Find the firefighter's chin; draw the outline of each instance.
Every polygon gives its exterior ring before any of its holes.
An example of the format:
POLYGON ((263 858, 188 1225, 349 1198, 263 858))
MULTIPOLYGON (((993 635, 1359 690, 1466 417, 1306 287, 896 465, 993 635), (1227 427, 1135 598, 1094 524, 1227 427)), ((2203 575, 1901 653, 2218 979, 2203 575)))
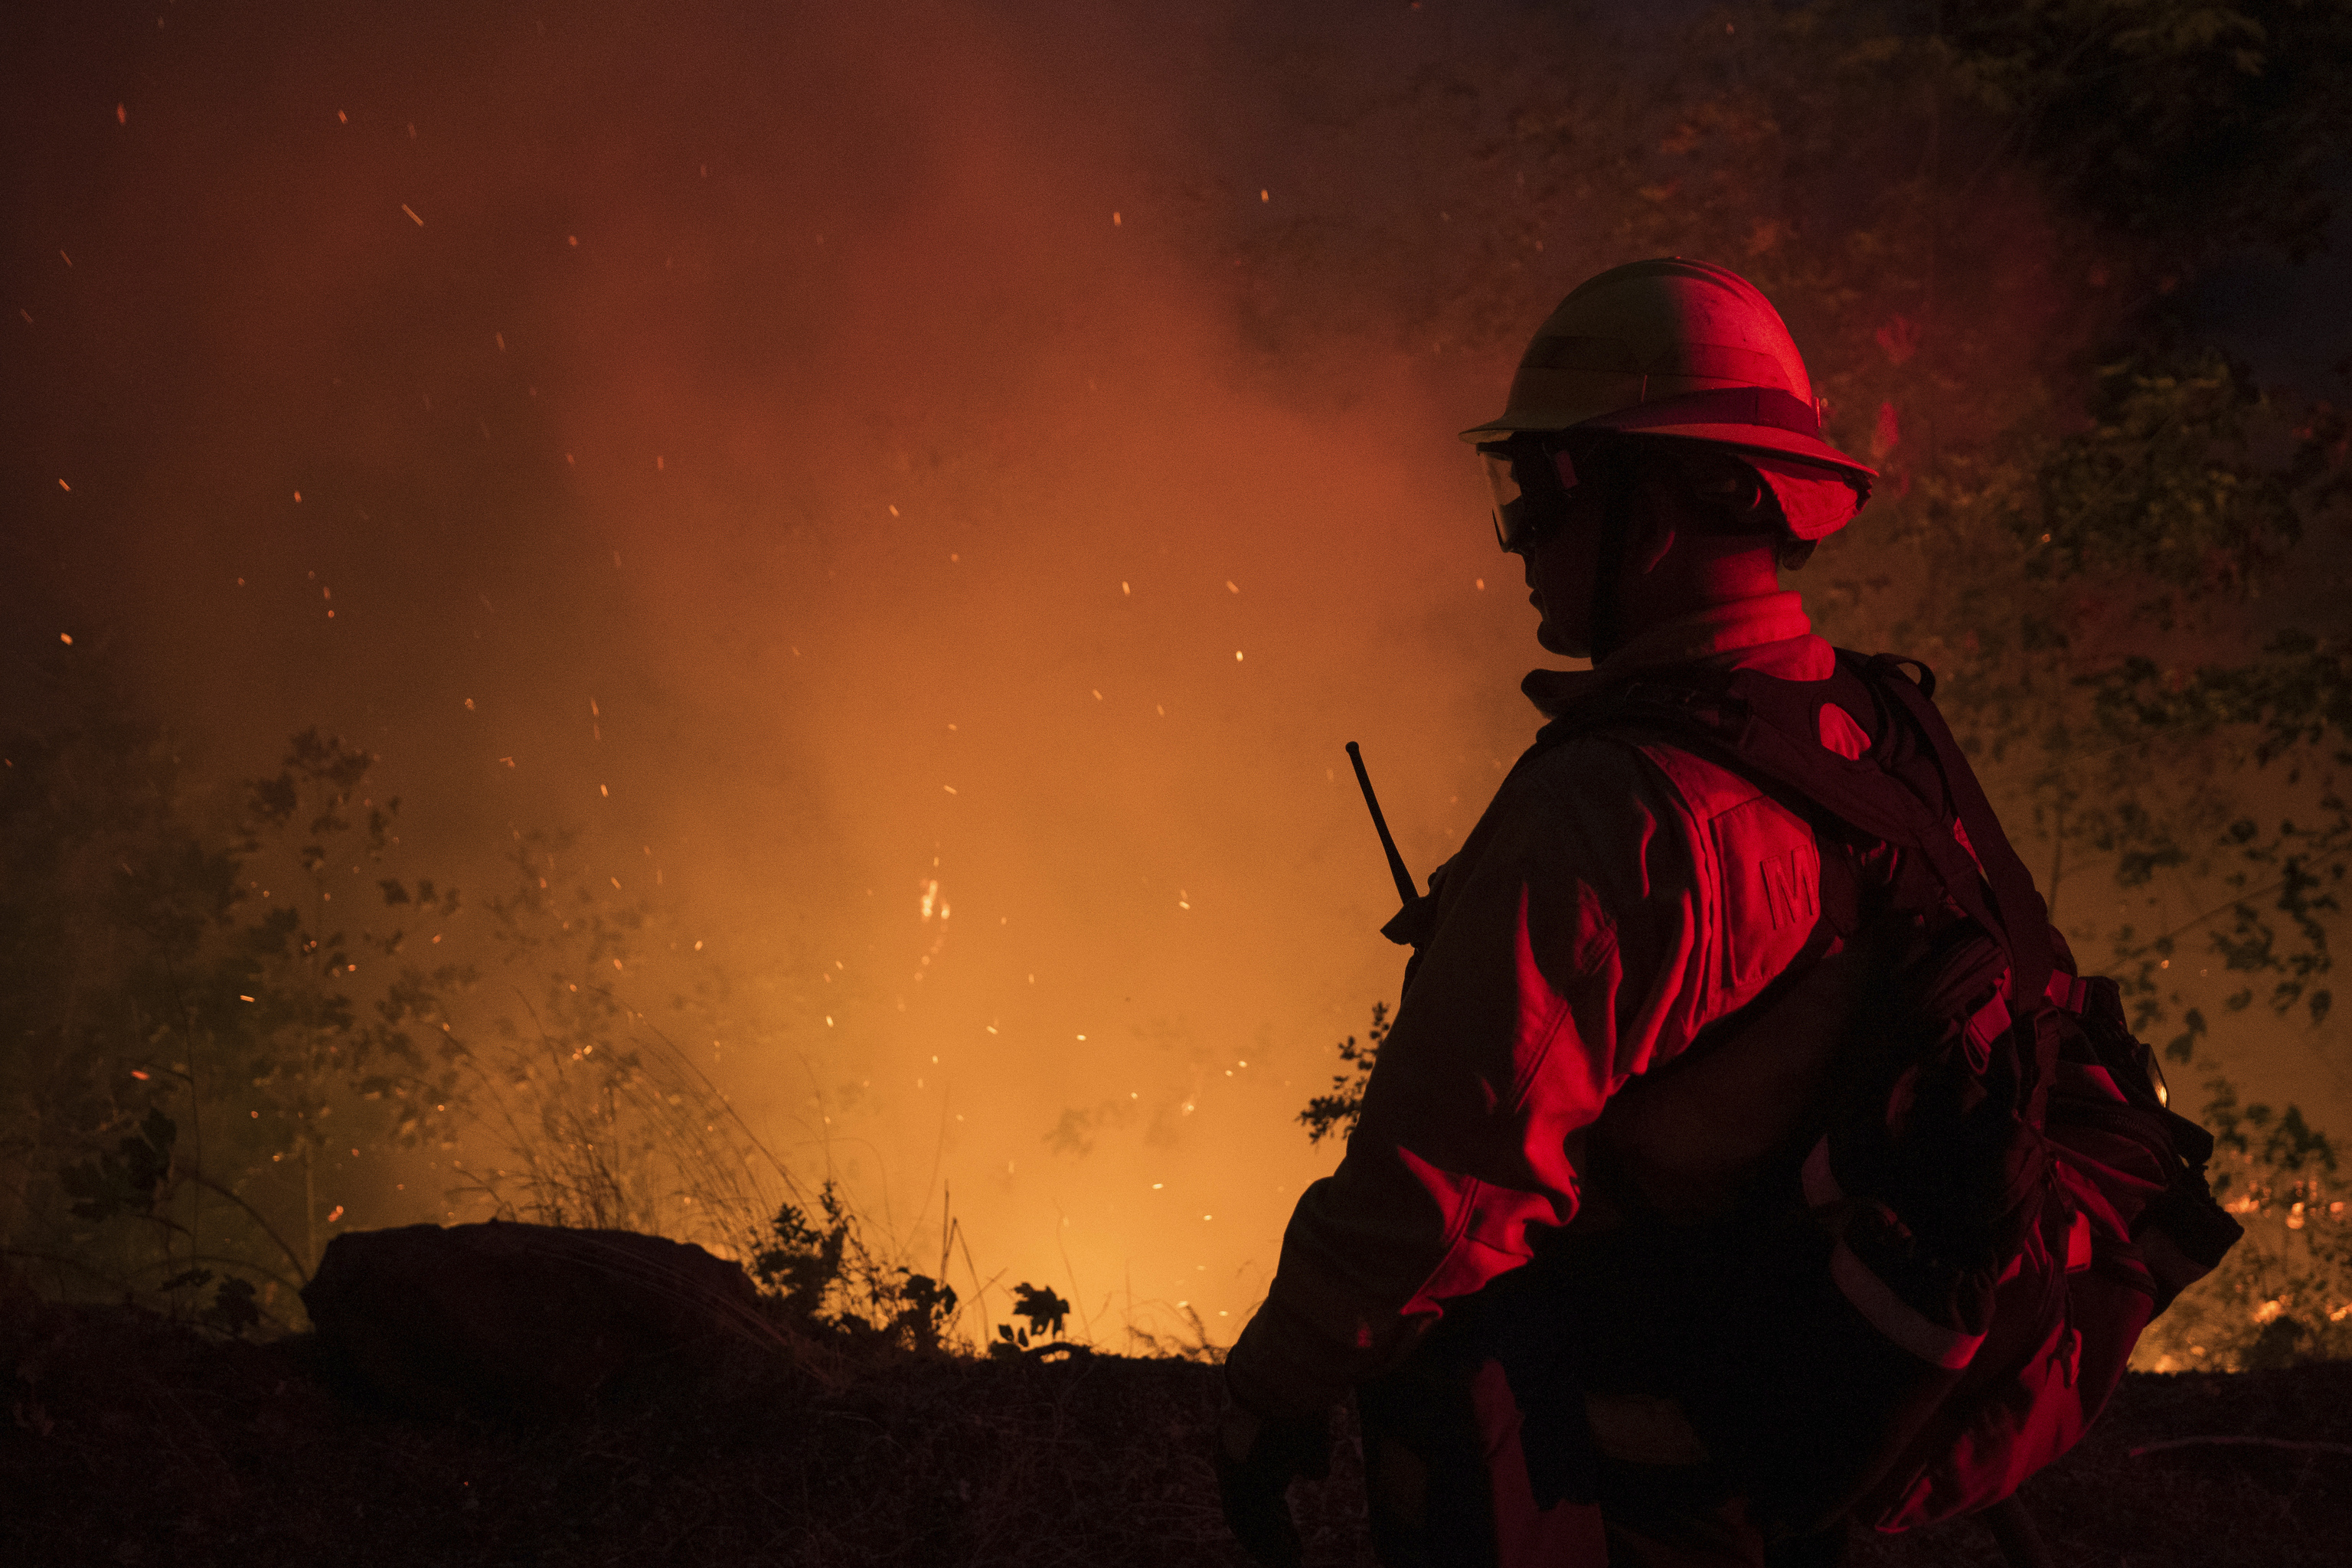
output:
POLYGON ((1546 610, 1539 594, 1530 594, 1530 600, 1541 617, 1536 635, 1538 644, 1546 650, 1560 657, 1581 658, 1590 657, 1589 639, 1573 629, 1561 626, 1546 610))

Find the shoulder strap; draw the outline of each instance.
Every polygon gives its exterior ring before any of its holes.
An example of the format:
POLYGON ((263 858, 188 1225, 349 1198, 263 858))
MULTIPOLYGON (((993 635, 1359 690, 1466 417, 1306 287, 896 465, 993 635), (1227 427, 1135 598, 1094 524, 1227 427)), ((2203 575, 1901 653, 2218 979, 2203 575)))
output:
POLYGON ((1675 670, 1669 678, 1623 682, 1564 712, 1538 734, 1538 749, 1602 729, 1656 728, 1716 757, 1740 773, 1785 788, 1862 834, 1921 853, 1958 906, 2001 943, 2010 959, 2015 1012, 2040 1006, 2053 965, 2044 908, 1967 762, 1929 698, 1933 677, 1922 664, 1923 682, 1915 683, 1892 655, 1869 658, 1840 649, 1838 678, 1823 682, 1791 682, 1749 671, 1675 670), (1889 721, 1924 738, 1976 858, 1955 837, 1937 808, 1877 760, 1895 743, 1893 733, 1882 733, 1864 758, 1851 761, 1818 743, 1819 710, 1842 688, 1853 694, 1859 686, 1889 721))
POLYGON ((2042 1005, 2054 964, 2046 905, 2034 886, 2032 877, 2010 842, 1967 759, 1931 699, 1934 677, 1920 664, 1925 684, 1913 682, 1902 670, 1906 661, 1884 653, 1868 659, 1840 650, 1841 664, 1853 659, 1876 689, 1892 691, 1932 746, 1949 796, 1999 907, 2012 969, 2012 1008, 2021 1014, 2042 1005))

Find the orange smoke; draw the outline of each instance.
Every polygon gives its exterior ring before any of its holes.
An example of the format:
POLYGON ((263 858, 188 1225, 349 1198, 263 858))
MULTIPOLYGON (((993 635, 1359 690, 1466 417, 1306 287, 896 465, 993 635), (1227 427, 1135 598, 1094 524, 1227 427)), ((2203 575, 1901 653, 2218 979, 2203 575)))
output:
MULTIPOLYGON (((1229 1334, 1264 1286, 1295 1194, 1331 1162, 1292 1121, 1397 979, 1402 954, 1375 935, 1395 897, 1341 749, 1360 740, 1406 860, 1423 877, 1454 848, 1535 725, 1516 682, 1538 655, 1515 565, 1498 559, 1456 431, 1496 411, 1522 334, 1575 280, 1634 254, 1705 247, 1654 237, 1674 184, 1574 202, 1503 118, 1534 58, 1575 63, 1542 89, 1633 146, 1640 93, 1597 34, 1543 55, 1517 7, 1324 16, 1307 7, 980 6, 946 0, 826 9, 606 4, 525 21, 453 4, 320 14, 285 0, 118 37, 104 21, 55 20, 8 78, 22 156, 10 266, 23 318, 6 353, 13 530, 0 573, 17 625, 97 629, 225 776, 268 772, 288 732, 317 722, 381 754, 369 788, 404 797, 404 847, 480 894, 520 833, 569 823, 587 884, 665 910, 664 945, 614 976, 647 1016, 709 984, 708 1034, 681 1039, 804 1176, 840 1175, 859 1208, 926 1258, 950 1186, 979 1278, 1052 1283, 1104 1339, 1187 1305, 1229 1334)), ((1919 327, 1874 305, 1843 324, 1792 319, 1833 402, 1927 350, 1919 327)), ((1722 243, 1763 258, 1788 230, 1731 216, 1722 243)), ((1992 311, 2023 342, 2049 310, 1992 311)))

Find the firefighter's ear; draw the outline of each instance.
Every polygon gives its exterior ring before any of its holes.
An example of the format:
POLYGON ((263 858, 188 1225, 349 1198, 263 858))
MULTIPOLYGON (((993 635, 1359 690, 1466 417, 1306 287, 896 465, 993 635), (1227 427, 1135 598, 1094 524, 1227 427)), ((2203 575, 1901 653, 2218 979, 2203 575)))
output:
POLYGON ((1698 526, 1699 517, 1685 477, 1673 462, 1651 458, 1634 469, 1621 517, 1624 527, 1622 548, 1626 575, 1638 578, 1654 573, 1674 549, 1681 534, 1698 526))
POLYGON ((1663 506, 1648 505, 1637 509, 1626 542, 1626 560, 1634 575, 1646 575, 1655 571, 1674 549, 1677 537, 1676 522, 1671 511, 1663 506))

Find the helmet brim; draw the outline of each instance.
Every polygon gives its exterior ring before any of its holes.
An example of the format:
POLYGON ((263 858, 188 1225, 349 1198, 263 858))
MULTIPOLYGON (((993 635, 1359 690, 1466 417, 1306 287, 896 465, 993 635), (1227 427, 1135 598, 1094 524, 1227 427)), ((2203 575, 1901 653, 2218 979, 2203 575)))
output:
POLYGON ((1522 432, 1565 432, 1570 430, 1636 434, 1755 450, 1832 467, 1856 475, 1867 484, 1878 478, 1878 471, 1814 435, 1770 425, 1682 419, 1654 405, 1639 405, 1608 414, 1554 424, 1535 416, 1506 416, 1463 432, 1460 438, 1473 444, 1502 441, 1522 432))

